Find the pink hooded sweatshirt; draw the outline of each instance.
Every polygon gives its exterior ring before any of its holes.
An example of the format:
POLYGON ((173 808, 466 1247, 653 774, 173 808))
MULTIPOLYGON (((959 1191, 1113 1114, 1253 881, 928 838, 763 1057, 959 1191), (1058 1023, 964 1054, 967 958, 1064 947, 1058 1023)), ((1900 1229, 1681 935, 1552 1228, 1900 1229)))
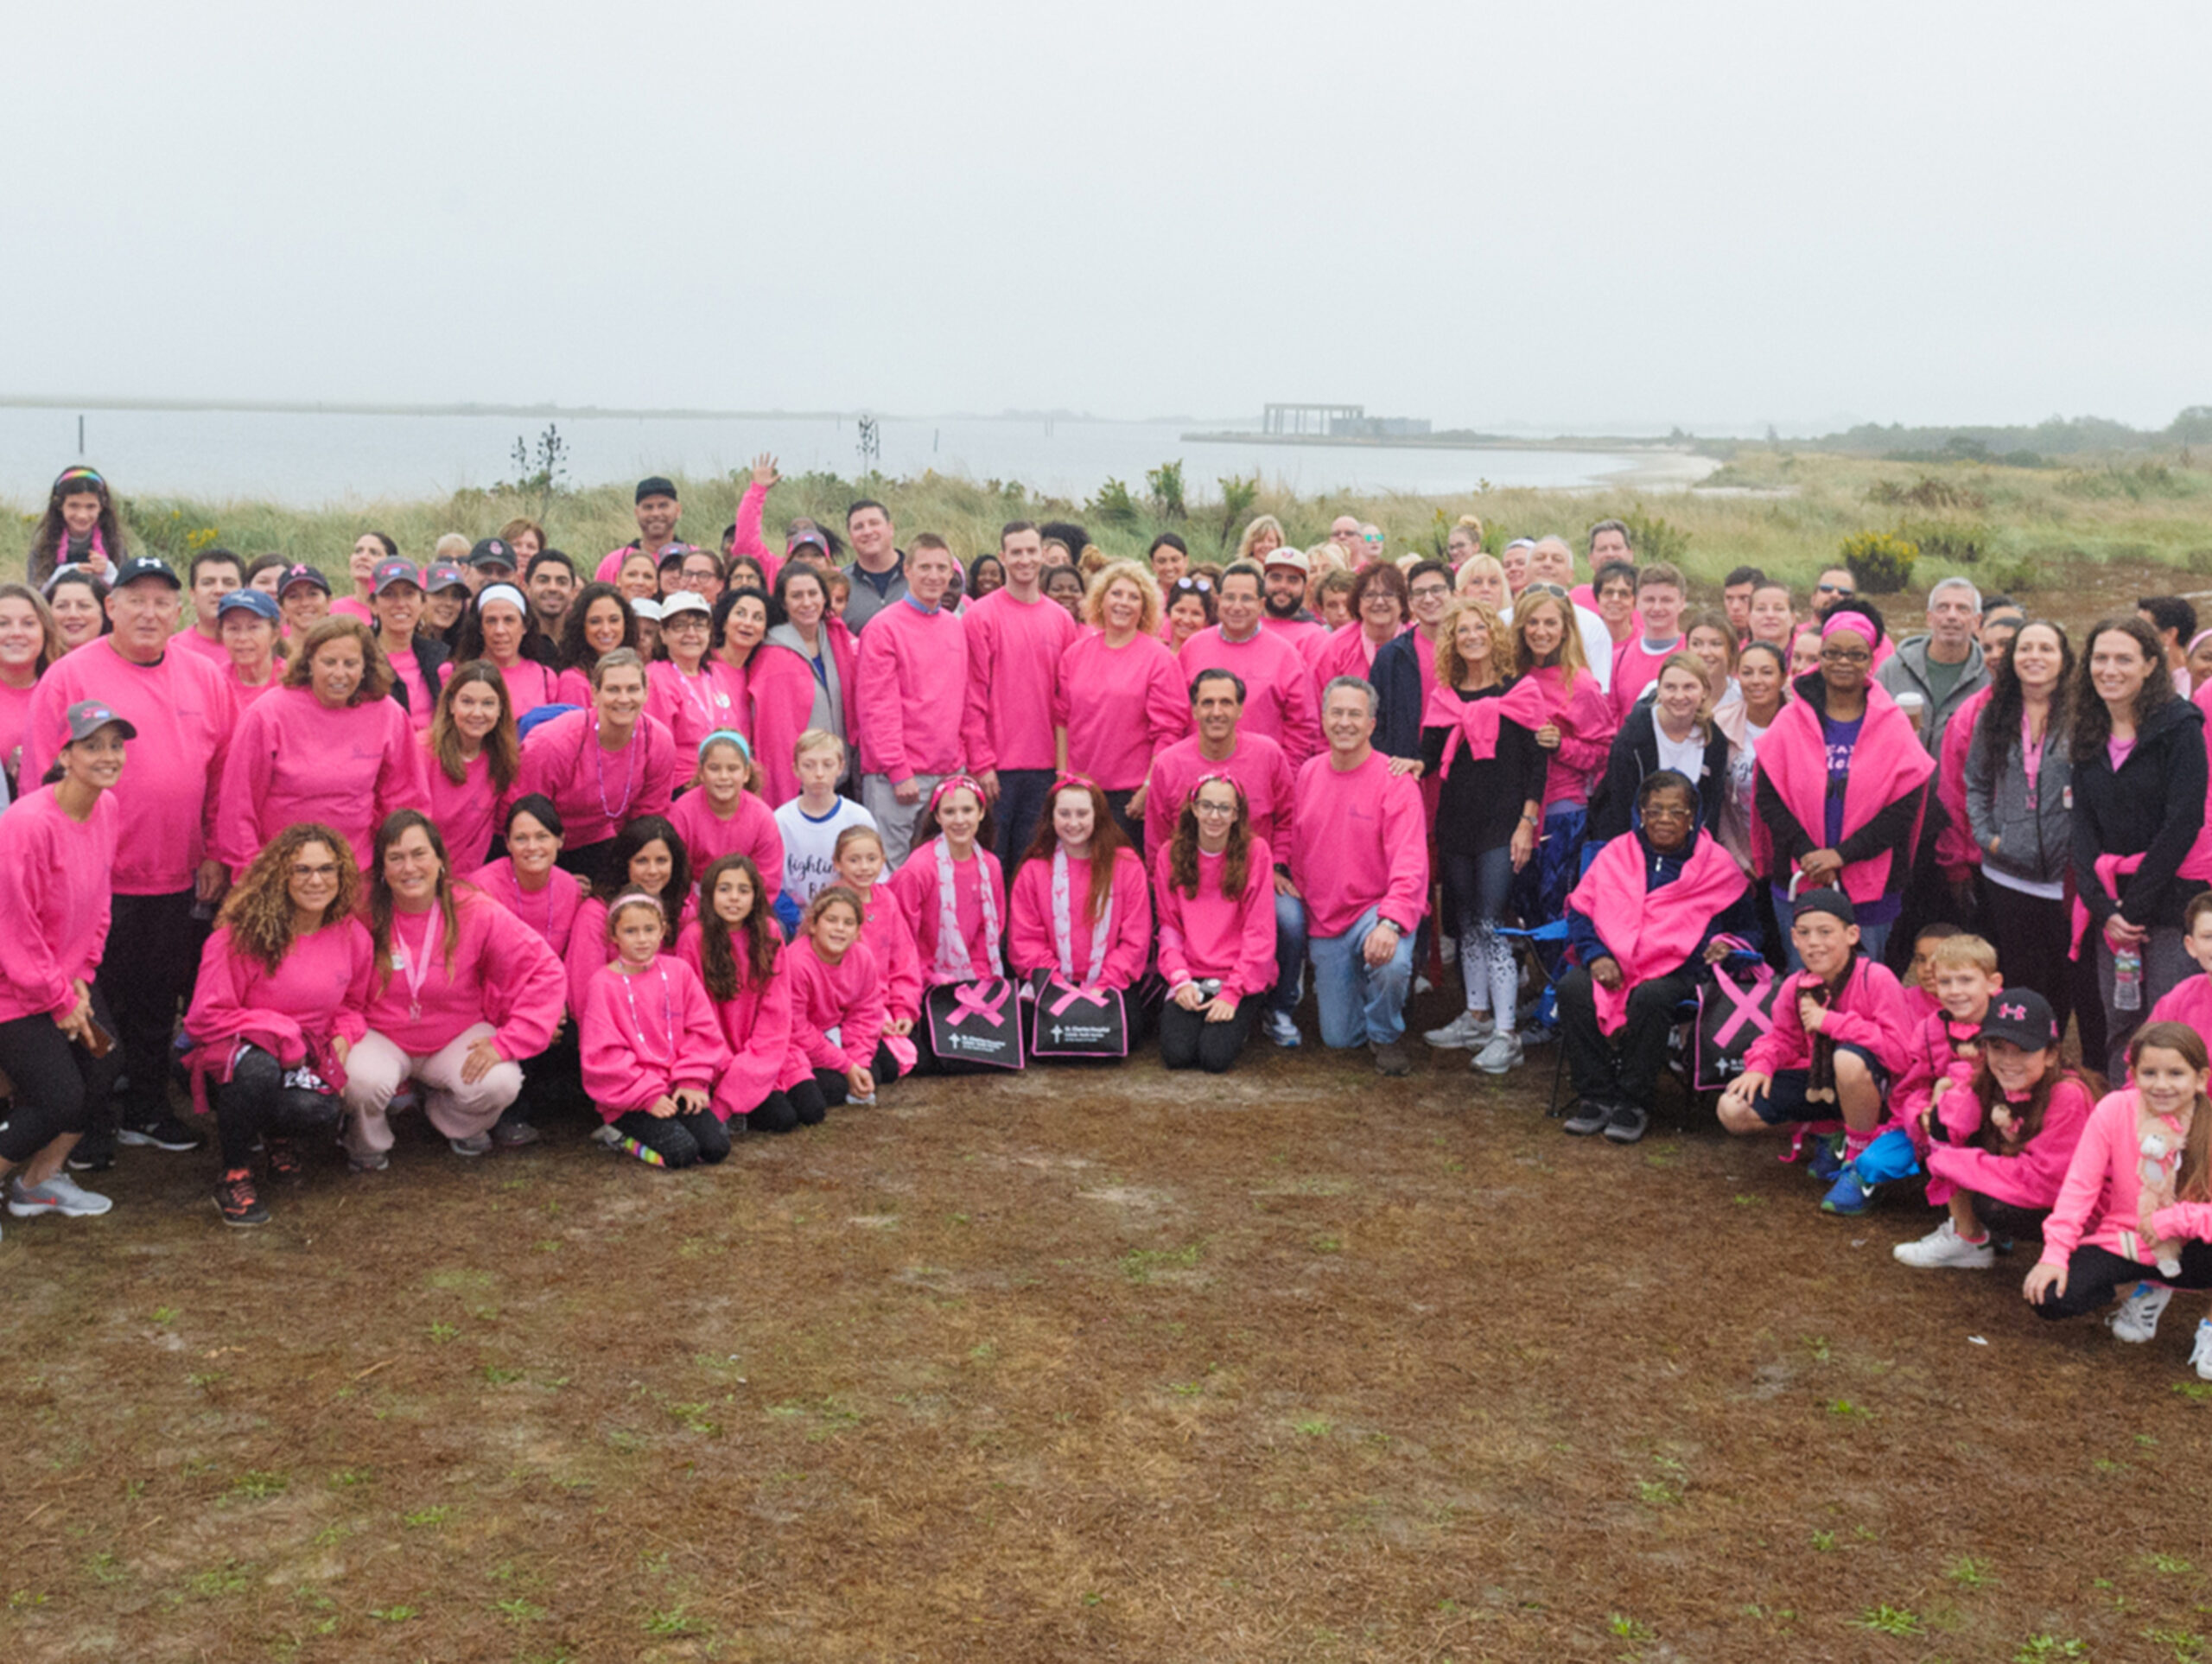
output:
MULTIPOLYGON (((913 935, 900 903, 885 885, 879 884, 863 902, 862 940, 868 945, 884 977, 886 1020, 919 1021, 924 981, 913 935)), ((918 1056, 910 1037, 893 1035, 884 1040, 904 1071, 911 1071, 918 1056)))
POLYGON ((1596 676, 1586 670, 1577 676, 1572 691, 1563 691, 1564 676, 1559 666, 1538 667, 1523 678, 1543 690, 1552 723, 1560 730, 1560 744, 1552 753, 1542 803, 1547 814, 1554 804, 1586 804, 1592 783, 1605 770, 1619 723, 1596 676))
POLYGON ((1169 848, 1161 846, 1154 861, 1155 895, 1160 926, 1159 969, 1171 994, 1186 981, 1219 978, 1222 996, 1233 1001, 1267 991, 1276 979, 1276 933, 1271 851, 1263 839, 1252 839, 1245 882, 1241 895, 1226 895, 1222 889, 1224 857, 1198 853, 1197 895, 1187 897, 1171 884, 1169 848))
POLYGON ((435 944, 422 965, 418 994, 406 970, 381 957, 374 967, 365 1016, 367 1026, 413 1057, 435 1054, 474 1025, 486 1021, 495 1028, 494 1043, 501 1057, 514 1062, 537 1056, 549 1045, 563 1013, 565 990, 560 962, 535 931, 486 896, 464 884, 453 890, 458 930, 449 971, 442 922, 434 909, 427 938, 420 918, 395 919, 395 947, 427 940, 435 944))
POLYGON ((1294 769, 1322 749, 1314 679, 1306 662, 1289 643, 1262 628, 1246 641, 1230 642, 1217 625, 1200 632, 1185 643, 1179 657, 1180 676, 1185 689, 1202 670, 1220 668, 1241 676, 1247 690, 1239 732, 1266 736, 1280 743, 1294 769))
POLYGON ((368 930, 356 918, 346 918, 295 940, 274 972, 235 944, 228 924, 218 926, 207 943, 185 1023, 186 1032, 210 1055, 214 1079, 227 1081, 238 1042, 251 1042, 289 1067, 297 1066, 335 1037, 353 1045, 363 1037, 375 957, 368 930))
MULTIPOLYGON (((763 983, 741 978, 734 997, 720 1002, 708 995, 732 1057, 714 1089, 713 1108, 724 1121, 757 1109, 772 1091, 787 1089, 807 1077, 807 1066, 792 1043, 792 992, 788 949, 778 947, 772 971, 763 983)), ((677 943, 677 956, 703 980, 700 926, 696 922, 683 927, 677 943)))
POLYGON ((524 891, 509 858, 504 857, 469 874, 467 881, 537 933, 553 952, 565 960, 578 914, 587 892, 580 877, 556 867, 549 873, 547 884, 537 892, 524 891))
POLYGON ((811 936, 802 935, 791 943, 785 956, 792 986, 792 1043, 810 1069, 842 1073, 854 1067, 872 1068, 886 1015, 880 968, 863 939, 856 939, 837 964, 832 966, 817 954, 811 936))
POLYGON ((1296 781, 1290 860, 1293 878, 1305 905, 1311 936, 1332 939, 1351 930, 1368 907, 1376 907, 1409 941, 1426 911, 1428 875, 1426 826, 1419 788, 1414 778, 1390 772, 1390 759, 1371 750, 1361 762, 1347 771, 1335 768, 1333 753, 1325 753, 1303 765, 1296 781))
POLYGON ((1972 835, 1966 793, 1966 764, 1975 724, 1994 694, 1993 687, 1986 686, 1969 695, 1953 715, 1943 732, 1936 778, 1936 796, 1948 819, 1936 835, 1935 855, 1947 879, 1956 882, 1981 864, 1981 851, 1972 835))
POLYGON ((577 1027, 582 1083, 604 1120, 611 1123, 624 1113, 648 1108, 659 1098, 687 1087, 708 1092, 728 1061, 729 1052, 712 1005, 696 975, 680 958, 660 953, 645 969, 632 977, 613 962, 598 971, 588 986, 577 1027))
POLYGON ((103 701, 136 727, 139 737, 127 745, 128 765, 113 791, 130 835, 117 852, 111 885, 117 894, 172 895, 192 888, 214 837, 215 812, 238 714, 232 684, 210 661, 194 654, 169 651, 154 665, 138 665, 115 650, 112 637, 103 635, 66 655, 49 668, 35 689, 22 743, 22 782, 35 786, 68 739, 64 713, 71 704, 91 698, 103 701))
MULTIPOLYGON (((811 726, 817 683, 812 665, 803 653, 779 642, 767 641, 756 651, 749 687, 750 726, 746 731, 764 777, 762 794, 772 806, 779 806, 799 796, 800 790, 794 753, 798 738, 811 726)), ((856 715, 857 645, 840 619, 824 617, 821 632, 836 673, 849 744, 853 742, 856 715)))
POLYGON ((698 876, 713 861, 730 854, 751 856, 761 875, 765 905, 772 906, 779 896, 785 868, 785 850, 773 813, 760 797, 748 791, 741 796, 734 813, 726 819, 716 815, 704 788, 696 788, 677 799, 667 817, 684 842, 692 873, 698 876))
POLYGON ((918 966, 929 987, 953 981, 998 979, 1005 973, 988 948, 980 886, 988 884, 1002 932, 1007 915, 1006 889, 1000 862, 989 851, 978 848, 970 860, 953 861, 953 887, 960 942, 950 945, 945 959, 958 962, 958 971, 950 973, 939 964, 940 902, 937 852, 940 839, 933 838, 912 853, 886 887, 900 906, 915 941, 918 966))
POLYGON ((962 730, 968 674, 967 640, 961 617, 943 608, 926 613, 908 598, 900 598, 875 613, 861 632, 852 706, 860 714, 861 769, 899 784, 918 774, 941 775, 959 771, 963 757, 962 730))
POLYGON ((1217 762, 1202 756, 1198 736, 1177 741, 1155 755, 1149 778, 1145 815, 1147 848, 1163 850, 1174 835, 1180 812, 1198 780, 1211 772, 1226 774, 1245 792, 1253 837, 1266 842, 1280 859, 1289 849, 1294 798, 1294 772, 1280 745, 1271 738, 1240 729, 1230 757, 1217 762))
POLYGON ((0 1022, 39 1014, 64 1015, 75 1008, 74 981, 92 981, 102 956, 111 917, 112 876, 124 810, 117 791, 101 791, 86 822, 78 823, 56 802, 54 787, 39 787, 0 816, 0 1022))
POLYGON ((424 806, 429 800, 423 754, 405 711, 390 698, 369 699, 357 705, 328 709, 308 688, 283 687, 258 701, 240 718, 227 758, 217 817, 216 853, 237 879, 270 839, 290 825, 312 820, 328 825, 347 841, 358 863, 367 866, 376 829, 397 809, 424 806))
POLYGON ((1978 1069, 1980 1019, 1955 1025, 1940 1006, 1916 1023, 1908 1023, 1909 1064, 1895 1080, 1890 1096, 1891 1116, 1900 1124, 1912 1126, 1933 1100, 1937 1082, 1949 1079, 1947 1098, 1971 1085, 1978 1069))
POLYGON ((2071 1160, 2094 1108, 2088 1090, 2077 1081, 2066 1077, 2053 1088, 2041 1130, 2014 1155, 2001 1155, 1967 1144, 1984 1119, 1981 1107, 1972 1090, 1955 1089, 1944 1095, 1938 1115, 1955 1142, 1932 1145, 1926 1154, 1929 1202, 1941 1205, 1959 1191, 1976 1192, 2024 1209, 2050 1209, 2056 1204, 2071 1160))
POLYGON ((1081 632, 1064 607, 1042 596, 1026 603, 1003 587, 971 603, 962 619, 968 645, 963 739, 969 770, 1052 769, 1057 757, 1052 703, 1062 656, 1081 632))
POLYGON ((1175 659, 1156 638, 1138 635, 1119 650, 1108 647, 1103 632, 1085 630, 1064 651, 1052 693, 1052 721, 1066 730, 1068 770, 1091 778, 1108 791, 1129 791, 1142 784, 1156 754, 1179 740, 1189 725, 1189 702, 1175 659))
MULTIPOLYGON (((1078 988, 1093 984, 1089 968, 1098 948, 1096 931, 1090 919, 1090 869, 1089 861, 1067 861, 1069 954, 1065 962, 1057 944, 1052 901, 1053 858, 1029 860, 1019 868, 1013 888, 1007 941, 1010 958, 1017 975, 1050 969, 1078 988)), ((1110 936, 1105 944, 1096 986, 1126 990, 1142 975, 1149 955, 1153 922, 1150 894, 1142 861, 1135 851, 1125 847, 1116 850, 1112 872, 1110 936)))
POLYGON ((641 714, 626 745, 612 753, 599 745, 596 717, 588 711, 574 711, 543 722, 524 740, 519 796, 540 791, 554 803, 565 824, 564 847, 575 850, 610 840, 632 819, 669 812, 677 773, 676 747, 667 728, 649 714, 641 714))

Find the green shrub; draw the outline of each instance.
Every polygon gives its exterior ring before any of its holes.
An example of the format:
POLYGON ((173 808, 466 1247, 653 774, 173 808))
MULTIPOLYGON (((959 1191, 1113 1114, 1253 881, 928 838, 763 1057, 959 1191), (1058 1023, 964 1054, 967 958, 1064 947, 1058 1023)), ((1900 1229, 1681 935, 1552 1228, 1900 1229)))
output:
POLYGON ((1980 564, 1989 553, 1992 546, 1991 533, 1986 526, 1969 524, 1932 522, 1900 528, 1900 535, 1916 547, 1920 556, 1935 564, 1953 569, 1959 566, 1980 564))
POLYGON ((1902 591, 1909 582, 1920 550, 1916 544, 1902 537, 1890 532, 1863 532, 1843 540, 1840 551, 1842 560, 1862 590, 1872 594, 1889 594, 1902 591))
POLYGON ((1639 503, 1621 518, 1630 530, 1630 545, 1639 566, 1662 562, 1681 565, 1687 556, 1691 540, 1688 531, 1656 515, 1646 513, 1639 503))
POLYGON ((1128 526, 1135 524, 1140 517, 1139 508, 1125 483, 1109 476, 1100 487, 1096 497, 1086 505, 1086 511, 1090 516, 1112 525, 1128 526))

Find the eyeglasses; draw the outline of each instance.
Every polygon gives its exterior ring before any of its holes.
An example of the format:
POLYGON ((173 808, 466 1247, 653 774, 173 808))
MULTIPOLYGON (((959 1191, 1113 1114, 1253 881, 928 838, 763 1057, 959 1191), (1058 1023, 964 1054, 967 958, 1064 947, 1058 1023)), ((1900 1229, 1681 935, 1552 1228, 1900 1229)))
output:
POLYGON ((1375 534, 1362 534, 1362 540, 1370 544, 1380 545, 1386 540, 1381 533, 1375 534))
POLYGON ((334 879, 338 875, 339 868, 334 863, 316 865, 295 865, 289 868, 290 877, 305 880, 334 879))
POLYGON ((1451 593, 1447 587, 1440 584, 1426 584, 1413 588, 1410 593, 1414 600, 1443 599, 1451 593))
POLYGON ((1685 821, 1692 819, 1694 811, 1687 806, 1667 805, 1653 803, 1641 810, 1643 819, 1648 823, 1655 820, 1685 821))
POLYGON ((1823 662, 1853 663, 1871 663, 1872 654, 1867 650, 1840 645, 1823 645, 1820 656, 1823 662))
POLYGON ((1237 812, 1235 803, 1223 804, 1208 803, 1202 801, 1192 804, 1194 815, 1204 817, 1231 817, 1237 812))

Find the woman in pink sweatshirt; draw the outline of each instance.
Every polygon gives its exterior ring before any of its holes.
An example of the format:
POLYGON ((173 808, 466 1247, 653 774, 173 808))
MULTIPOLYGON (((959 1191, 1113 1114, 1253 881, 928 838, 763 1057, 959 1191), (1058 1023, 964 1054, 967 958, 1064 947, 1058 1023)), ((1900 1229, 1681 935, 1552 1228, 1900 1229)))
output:
POLYGON ((665 816, 671 805, 677 767, 673 740, 665 727, 645 712, 645 684, 643 662, 632 650, 619 647, 600 657, 593 670, 597 691, 595 709, 571 711, 534 727, 523 745, 522 791, 543 794, 556 803, 568 828, 562 856, 562 866, 588 879, 598 879, 608 870, 612 842, 623 826, 640 816, 665 816))
POLYGON ((13 796, 21 796, 20 760, 32 695, 47 668, 66 651, 56 623, 43 598, 25 584, 0 584, 0 759, 13 796))
MULTIPOLYGON (((987 847, 991 829, 982 787, 969 776, 955 774, 939 783, 914 831, 918 846, 888 885, 913 933, 925 988, 972 982, 989 982, 1003 979, 1004 919, 1007 916, 1006 888, 1000 861, 987 847)), ((918 1073, 960 1072, 963 1065, 936 1057, 929 1045, 926 1021, 916 1028, 918 1073)))
POLYGON ((627 600, 610 584, 591 583, 579 591, 566 618, 560 646, 561 673, 557 683, 557 702, 591 708, 599 689, 598 664, 607 654, 625 649, 636 653, 639 645, 639 624, 627 600))
POLYGON ((608 929, 609 906, 618 895, 641 892, 662 902, 667 920, 664 946, 671 952, 682 925, 694 916, 690 862, 686 844, 664 816, 642 816, 628 823, 611 843, 607 869, 580 906, 564 959, 571 1011, 580 1015, 588 988, 598 971, 615 956, 615 948, 608 929))
POLYGON ((477 660, 450 671, 423 741, 428 813, 439 826, 457 865, 465 872, 483 866, 519 783, 520 749, 506 683, 495 667, 477 660))
POLYGON ((374 951, 369 932, 355 915, 361 880, 349 850, 334 829, 308 822, 285 828, 255 859, 224 902, 220 921, 205 947, 186 1020, 195 1079, 212 1079, 222 1171, 213 1199, 226 1226, 259 1226, 270 1217, 251 1171, 254 1147, 262 1146, 272 1181, 298 1183, 304 1176, 299 1140, 329 1137, 343 1120, 340 1099, 349 1051, 364 1034, 374 951))
POLYGON ((811 1085, 810 1070, 792 1044, 791 987, 779 927, 764 900, 761 875, 747 856, 728 855, 711 863, 701 877, 701 914, 679 934, 677 954, 698 975, 712 1004, 732 1057, 714 1088, 713 1110, 727 1124, 735 1116, 749 1129, 779 1134, 820 1122, 824 1108, 817 1096, 803 1109, 791 1095, 803 1083, 811 1085))
POLYGON ((67 737, 55 759, 60 779, 34 790, 0 816, 0 1066, 13 1085, 13 1100, 0 1123, 0 1174, 5 1174, 10 1215, 84 1216, 108 1212, 109 1198, 81 1190, 63 1169, 64 1159, 88 1128, 94 1105, 106 1105, 122 1063, 105 999, 94 984, 110 923, 111 883, 123 814, 111 790, 123 772, 126 743, 137 731, 102 701, 79 701, 64 713, 67 737))
POLYGON ((920 1020, 923 983, 917 945, 904 910, 883 880, 886 863, 881 835, 872 827, 855 825, 841 831, 833 849, 834 881, 852 891, 861 904, 863 940, 875 956, 883 978, 885 998, 884 1044, 903 1074, 914 1072, 918 1055, 913 1032, 920 1020))
POLYGON ((356 1172, 381 1171, 394 1140, 387 1118, 391 1098, 410 1077, 423 1084, 427 1117, 458 1156, 478 1157, 492 1147, 491 1129, 523 1088, 521 1061, 543 1052, 559 1025, 565 991, 560 962, 537 932, 474 887, 454 884, 442 841, 427 816, 408 809, 391 816, 378 830, 370 871, 369 923, 376 960, 365 1014, 368 1032, 351 1050, 343 1095, 349 1119, 343 1140, 356 1172))
POLYGON ((422 806, 428 795, 422 756, 404 709, 389 697, 391 672, 365 627, 353 618, 328 617, 306 632, 285 673, 283 686, 255 702, 239 721, 230 746, 216 812, 216 855, 238 877, 268 842, 289 825, 308 820, 332 827, 358 861, 377 829, 397 809, 422 806))
POLYGON ((493 664, 507 687, 512 708, 518 723, 540 707, 561 702, 557 668, 531 656, 534 651, 550 658, 553 649, 531 631, 528 602, 520 589, 509 583, 487 585, 472 603, 455 655, 456 661, 466 663, 481 659, 493 664))
POLYGON ((1017 975, 1032 979, 1036 987, 1035 1031, 1046 1032, 1049 1010, 1069 991, 1110 990, 1123 995, 1125 1040, 1134 1045, 1145 1019, 1133 989, 1147 967, 1152 934, 1151 891, 1141 859, 1123 838, 1100 787, 1091 781, 1065 777, 1055 782, 1041 822, 1017 872, 1010 899, 1008 954, 1017 975))
MULTIPOLYGON (((2098 1309, 2121 1290, 2133 1290, 2109 1321, 2119 1339, 2139 1343, 2153 1339, 2160 1315, 2175 1289, 2212 1290, 2212 1103, 2205 1096, 2212 1074, 2203 1036, 2178 1023, 2149 1023, 2136 1031, 2126 1052, 2135 1084, 2104 1097, 2089 1117, 2044 1228, 2042 1255, 2024 1282, 2024 1293, 2039 1316, 2054 1320, 2098 1309)), ((2212 1324, 2200 1324, 2191 1362, 2212 1379, 2212 1324)))
POLYGON ((737 726, 745 721, 743 683, 711 652, 711 605, 690 591, 677 591, 661 603, 660 652, 648 665, 647 712, 670 727, 679 757, 692 757, 708 734, 737 726))
POLYGON ((607 921, 615 955, 590 983, 578 1022, 583 1083, 620 1149, 652 1165, 677 1168, 722 1161, 730 1148, 728 1130, 710 1108, 711 1087, 728 1060, 728 1050, 705 990, 688 964, 664 951, 666 918, 658 899, 632 891, 618 898, 607 921))
POLYGON ((756 777, 751 747, 741 734, 723 727, 708 735, 696 747, 697 768, 688 791, 676 801, 667 816, 684 842, 695 872, 728 854, 748 854, 764 876, 771 906, 779 896, 785 864, 784 845, 772 810, 747 787, 756 777))
POLYGON ((1181 739, 1190 722, 1188 696, 1176 661, 1159 638, 1159 591, 1140 562, 1123 561, 1108 565, 1093 578, 1084 600, 1084 618, 1091 627, 1077 635, 1061 654, 1052 702, 1062 770, 1096 779, 1127 841, 1141 850, 1144 841, 1141 819, 1128 813, 1129 802, 1147 779, 1154 755, 1181 739))
MULTIPOLYGON (((557 809, 543 796, 533 794, 519 797, 507 811, 505 829, 506 855, 468 874, 467 881, 527 925, 563 960, 564 968, 580 912, 588 893, 582 880, 557 866, 563 828, 557 809)), ((545 1051, 521 1061, 525 1080, 524 1092, 502 1113, 492 1133, 494 1145, 509 1149, 535 1143, 542 1136, 533 1122, 537 1111, 573 1099, 578 1080, 574 1011, 564 1009, 564 1015, 545 1051)))
POLYGON ((862 909, 858 897, 838 885, 817 892, 786 958, 791 988, 793 1044, 811 1070, 811 1078, 794 1088, 794 1096, 814 1093, 825 1108, 847 1104, 873 1105, 879 1089, 898 1079, 900 1068, 883 1045, 884 994, 881 967, 862 938, 862 909))
POLYGON ((1160 925, 1159 967, 1168 990, 1160 1019, 1161 1061, 1166 1069, 1225 1073, 1239 1057, 1277 970, 1272 853, 1265 841, 1252 835, 1245 796, 1232 778, 1218 773, 1203 776, 1179 812, 1175 836, 1154 860, 1155 894, 1160 925))

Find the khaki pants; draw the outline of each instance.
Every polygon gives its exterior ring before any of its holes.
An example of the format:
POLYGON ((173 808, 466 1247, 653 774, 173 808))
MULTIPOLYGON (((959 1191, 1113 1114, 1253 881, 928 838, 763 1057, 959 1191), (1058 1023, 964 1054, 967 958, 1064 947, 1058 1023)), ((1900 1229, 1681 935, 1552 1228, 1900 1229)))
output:
POLYGON ((467 1054, 477 1040, 494 1035, 493 1025, 480 1022, 467 1028, 434 1055, 410 1055, 373 1030, 352 1048, 346 1061, 347 1083, 342 1095, 348 1115, 342 1140, 349 1155, 361 1157, 390 1150, 395 1141, 386 1117, 391 1100, 404 1082, 412 1078, 425 1088, 423 1108, 433 1127, 447 1138, 465 1138, 488 1132, 523 1089, 524 1077, 519 1063, 502 1059, 472 1084, 463 1083, 461 1074, 467 1054))

